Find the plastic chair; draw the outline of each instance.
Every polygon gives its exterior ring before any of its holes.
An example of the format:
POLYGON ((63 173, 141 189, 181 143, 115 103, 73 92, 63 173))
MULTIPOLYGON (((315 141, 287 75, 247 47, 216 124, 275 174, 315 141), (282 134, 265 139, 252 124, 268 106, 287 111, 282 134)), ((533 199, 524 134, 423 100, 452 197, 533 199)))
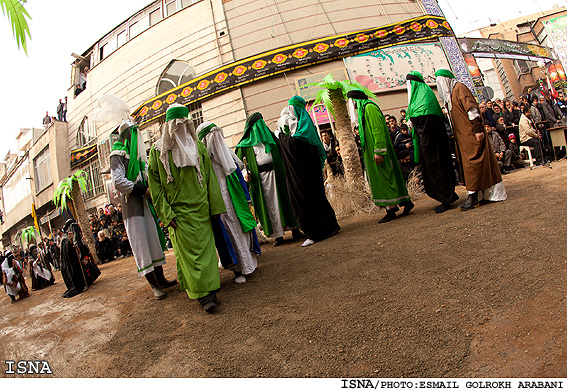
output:
POLYGON ((523 145, 525 146, 519 146, 520 153, 524 152, 522 151, 526 151, 526 152, 528 159, 524 159, 525 163, 530 165, 530 167, 534 167, 535 163, 535 158, 532 157, 531 151, 531 147, 523 145))

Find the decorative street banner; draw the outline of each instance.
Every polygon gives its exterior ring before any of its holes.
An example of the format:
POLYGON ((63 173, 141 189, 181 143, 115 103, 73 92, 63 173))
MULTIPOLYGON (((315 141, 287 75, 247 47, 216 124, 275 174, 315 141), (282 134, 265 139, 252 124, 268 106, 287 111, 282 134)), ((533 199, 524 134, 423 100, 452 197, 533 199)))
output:
POLYGON ((382 27, 310 41, 270 51, 232 63, 201 76, 143 103, 139 108, 134 111, 133 116, 139 125, 150 122, 164 115, 169 105, 176 103, 187 105, 192 102, 230 89, 281 73, 378 49, 406 43, 417 42, 441 37, 454 35, 447 21, 441 16, 424 15, 416 18, 382 27))
POLYGON ((547 47, 538 45, 495 39, 471 38, 458 38, 458 40, 461 50, 465 54, 477 54, 482 53, 508 55, 519 55, 552 59, 556 59, 552 49, 547 47))
POLYGON ((401 45, 373 51, 343 59, 350 79, 368 88, 373 92, 377 93, 393 89, 406 89, 406 75, 413 70, 421 73, 426 83, 435 85, 435 71, 443 67, 449 68, 447 59, 439 42, 427 43, 401 45))
POLYGON ((96 156, 97 156, 98 152, 97 148, 97 144, 92 145, 71 151, 70 164, 70 168, 72 169, 86 162, 96 156))

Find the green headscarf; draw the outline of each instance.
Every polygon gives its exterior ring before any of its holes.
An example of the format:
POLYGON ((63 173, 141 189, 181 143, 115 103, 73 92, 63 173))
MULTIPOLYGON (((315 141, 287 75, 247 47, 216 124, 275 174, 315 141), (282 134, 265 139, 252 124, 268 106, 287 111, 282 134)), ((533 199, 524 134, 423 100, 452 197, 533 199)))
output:
POLYGON ((124 142, 120 141, 116 141, 113 145, 111 152, 116 151, 124 151, 128 157, 129 161, 126 177, 130 182, 135 182, 139 175, 140 171, 145 171, 145 163, 138 154, 138 125, 133 124, 122 132, 130 132, 130 137, 124 137, 124 142))
POLYGON ((295 114, 298 120, 297 128, 293 137, 301 139, 318 148, 320 158, 322 167, 323 167, 327 156, 324 147, 318 134, 318 132, 310 116, 305 108, 306 104, 305 100, 299 96, 293 96, 288 102, 289 105, 293 106, 295 114))
POLYGON ((216 127, 216 124, 212 123, 209 124, 209 125, 201 129, 198 134, 198 137, 200 141, 203 141, 203 139, 212 129, 212 128, 216 127))
POLYGON ((423 77, 418 71, 411 71, 405 78, 411 82, 411 94, 406 114, 406 117, 409 118, 432 114, 444 118, 444 116, 435 93, 432 90, 424 81, 423 77))
POLYGON ((264 122, 262 114, 257 112, 249 116, 246 122, 244 135, 236 147, 236 148, 251 147, 260 144, 265 144, 265 153, 271 153, 272 148, 276 147, 276 143, 273 134, 264 122))

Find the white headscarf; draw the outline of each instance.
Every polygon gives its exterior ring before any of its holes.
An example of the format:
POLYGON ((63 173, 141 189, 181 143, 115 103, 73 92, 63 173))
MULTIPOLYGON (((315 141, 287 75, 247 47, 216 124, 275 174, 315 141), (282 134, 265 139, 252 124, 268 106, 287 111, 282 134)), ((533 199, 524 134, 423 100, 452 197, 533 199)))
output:
POLYGON ((451 78, 443 76, 436 76, 437 89, 439 97, 444 103, 448 111, 449 116, 452 109, 452 92, 457 82, 456 78, 451 78))
POLYGON ((202 139, 202 140, 208 151, 212 161, 221 166, 225 175, 227 176, 233 173, 236 169, 238 164, 240 168, 244 167, 241 161, 236 155, 225 143, 222 129, 211 122, 207 121, 197 127, 197 135, 204 129, 212 125, 214 126, 210 130, 202 139))
MULTIPOLYGON (((167 174, 167 183, 173 182, 173 178, 169 164, 168 151, 172 151, 172 159, 176 167, 180 168, 190 166, 195 167, 197 172, 197 177, 200 185, 202 186, 202 175, 200 171, 200 158, 198 153, 197 138, 193 122, 188 116, 183 118, 175 118, 165 123, 161 126, 162 138, 156 142, 155 147, 160 153, 160 159, 167 174)), ((168 110, 175 107, 184 107, 183 105, 177 104, 172 104, 168 110)))
POLYGON ((275 134, 279 139, 279 134, 284 130, 286 125, 288 126, 290 132, 290 136, 294 135, 297 129, 298 122, 298 118, 296 117, 294 108, 292 105, 288 105, 282 110, 281 115, 277 122, 277 129, 275 134))

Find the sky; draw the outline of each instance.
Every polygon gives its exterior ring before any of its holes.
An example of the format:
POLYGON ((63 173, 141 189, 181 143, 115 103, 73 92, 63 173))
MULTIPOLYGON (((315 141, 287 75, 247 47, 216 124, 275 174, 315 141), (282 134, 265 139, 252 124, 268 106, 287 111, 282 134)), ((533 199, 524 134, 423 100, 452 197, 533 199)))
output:
MULTIPOLYGON (((42 127, 42 120, 46 112, 55 117, 58 100, 64 98, 70 85, 71 64, 74 59, 70 53, 81 54, 99 39, 123 21, 151 2, 151 0, 105 0, 89 1, 55 0, 28 0, 26 7, 32 19, 29 23, 32 38, 28 42, 28 55, 18 49, 8 19, 0 13, 0 46, 2 53, 0 64, 0 79, 2 83, 0 98, 0 160, 4 158, 8 150, 17 148, 15 140, 20 128, 42 127)), ((487 25, 550 9, 554 4, 567 7, 567 0, 476 0, 472 3, 468 0, 438 0, 441 7, 454 31, 459 35, 487 25)))

